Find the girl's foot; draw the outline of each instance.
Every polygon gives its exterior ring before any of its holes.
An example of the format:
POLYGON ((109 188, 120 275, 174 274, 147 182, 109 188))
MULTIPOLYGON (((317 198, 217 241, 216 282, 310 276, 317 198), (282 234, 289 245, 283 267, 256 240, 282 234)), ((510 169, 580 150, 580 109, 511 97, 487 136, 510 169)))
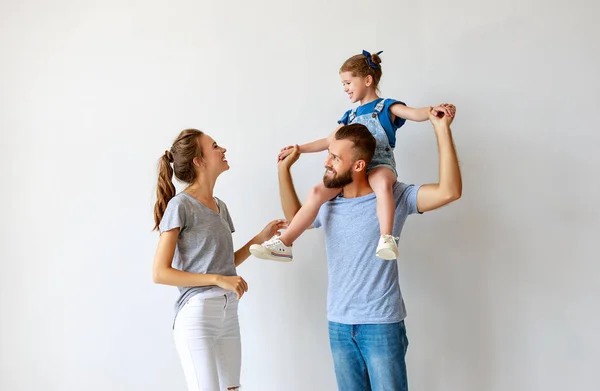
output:
POLYGON ((279 236, 275 236, 267 241, 266 241, 259 245, 255 244, 250 246, 250 253, 256 257, 261 259, 285 262, 291 262, 293 259, 292 250, 292 246, 286 246, 279 238, 279 236))
POLYGON ((376 256, 383 259, 388 260, 397 260, 399 253, 397 243, 398 238, 391 235, 384 235, 380 237, 378 246, 376 252, 376 256))

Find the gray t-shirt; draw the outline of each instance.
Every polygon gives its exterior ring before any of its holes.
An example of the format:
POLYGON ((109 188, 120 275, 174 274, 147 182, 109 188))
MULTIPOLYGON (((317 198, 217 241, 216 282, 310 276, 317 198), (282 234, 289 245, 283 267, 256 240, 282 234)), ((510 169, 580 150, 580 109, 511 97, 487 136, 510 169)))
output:
MULTIPOLYGON (((202 274, 216 274, 228 276, 237 276, 234 260, 234 253, 232 233, 235 231, 234 226, 225 203, 219 199, 215 197, 219 210, 218 214, 185 192, 181 192, 170 200, 159 226, 160 233, 177 228, 180 230, 172 264, 174 268, 188 272, 202 274)), ((217 286, 205 286, 201 287, 178 287, 180 295, 175 304, 175 315, 192 296, 199 295, 206 298, 224 295, 227 291, 217 286)))
MULTIPOLYGON (((326 246, 328 265, 328 295, 327 312, 329 321, 346 324, 365 324, 394 323, 402 321, 407 315, 399 284, 397 262, 376 258, 376 250, 380 236, 380 229, 376 211, 376 201, 375 192, 364 196, 353 198, 346 198, 339 196, 321 206, 316 219, 313 223, 314 228, 323 227, 326 237, 326 246)), ((408 216, 417 212, 416 200, 419 187, 398 182, 393 185, 393 192, 396 206, 393 235, 400 236, 404 224, 408 216)))

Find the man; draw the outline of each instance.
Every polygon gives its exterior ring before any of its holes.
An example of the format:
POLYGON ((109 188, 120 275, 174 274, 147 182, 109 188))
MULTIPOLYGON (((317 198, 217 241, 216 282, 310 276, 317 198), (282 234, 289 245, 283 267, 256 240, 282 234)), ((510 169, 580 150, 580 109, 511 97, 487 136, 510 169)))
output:
MULTIPOLYGON (((326 171, 323 180, 327 187, 343 187, 342 194, 322 206, 313 224, 315 228, 324 227, 328 262, 328 314, 330 343, 338 386, 341 391, 387 390, 402 391, 408 390, 405 357, 408 342, 404 322, 406 312, 399 285, 397 263, 375 257, 375 249, 380 232, 376 212, 376 197, 368 182, 366 169, 375 149, 375 140, 366 127, 357 123, 341 127, 330 145, 325 163, 326 171)), ((416 186, 397 182, 394 186, 395 209, 394 236, 399 236, 408 215, 432 211, 460 198, 462 190, 462 180, 450 128, 453 118, 448 116, 439 118, 431 111, 429 116, 436 133, 439 153, 439 183, 416 186)), ((290 168, 299 157, 297 149, 279 164, 280 194, 285 217, 290 222, 301 206, 293 185, 290 168)))

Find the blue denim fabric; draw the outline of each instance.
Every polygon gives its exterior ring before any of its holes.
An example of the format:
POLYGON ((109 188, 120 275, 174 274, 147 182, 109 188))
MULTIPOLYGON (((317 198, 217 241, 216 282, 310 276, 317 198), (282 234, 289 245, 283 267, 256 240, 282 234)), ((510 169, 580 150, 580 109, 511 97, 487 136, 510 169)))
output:
POLYGON ((351 325, 329 322, 329 329, 330 343, 339 391, 407 391, 408 389, 405 357, 408 346, 408 341, 404 321, 398 323, 382 324, 369 324, 351 325))
POLYGON ((397 178, 396 164, 394 154, 394 150, 391 146, 385 130, 380 122, 379 116, 381 115, 381 111, 385 106, 385 100, 382 100, 375 108, 373 113, 356 116, 356 108, 352 111, 349 117, 349 122, 353 124, 357 123, 365 125, 376 139, 376 149, 373 157, 367 168, 367 172, 379 167, 386 167, 392 170, 397 178))

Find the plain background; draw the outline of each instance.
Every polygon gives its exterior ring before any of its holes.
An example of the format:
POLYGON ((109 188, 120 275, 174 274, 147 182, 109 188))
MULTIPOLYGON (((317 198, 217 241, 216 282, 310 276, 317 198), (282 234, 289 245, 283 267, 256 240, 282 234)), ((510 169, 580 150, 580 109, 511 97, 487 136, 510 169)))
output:
MULTIPOLYGON (((281 217, 275 164, 277 151, 285 145, 310 141, 328 135, 349 105, 337 73, 344 59, 363 50, 383 51, 382 94, 416 107, 451 102, 459 108, 453 129, 464 178, 463 199, 438 211, 409 218, 402 236, 398 265, 407 308, 409 382, 412 391, 598 390, 600 350, 598 235, 600 231, 598 168, 600 81, 598 2, 512 0, 500 2, 467 0, 391 1, 113 1, 4 1, 0 3, 1 162, 0 389, 6 391, 184 390, 184 380, 170 334, 176 289, 152 284, 151 263, 159 236, 151 231, 157 160, 182 128, 193 127, 204 130, 227 148, 232 169, 220 177, 216 194, 227 202, 237 228, 235 243, 242 246, 270 220, 281 217)), ((250 259, 238 270, 251 287, 239 306, 244 344, 242 384, 247 391, 336 389, 326 327, 325 301, 327 281, 323 231, 313 230, 296 242, 294 263, 282 264, 250 259)), ((396 155, 401 180, 411 183, 437 182, 437 148, 430 123, 408 123, 398 133, 396 155)), ((292 171, 301 198, 321 179, 324 154, 304 155, 292 171)))

